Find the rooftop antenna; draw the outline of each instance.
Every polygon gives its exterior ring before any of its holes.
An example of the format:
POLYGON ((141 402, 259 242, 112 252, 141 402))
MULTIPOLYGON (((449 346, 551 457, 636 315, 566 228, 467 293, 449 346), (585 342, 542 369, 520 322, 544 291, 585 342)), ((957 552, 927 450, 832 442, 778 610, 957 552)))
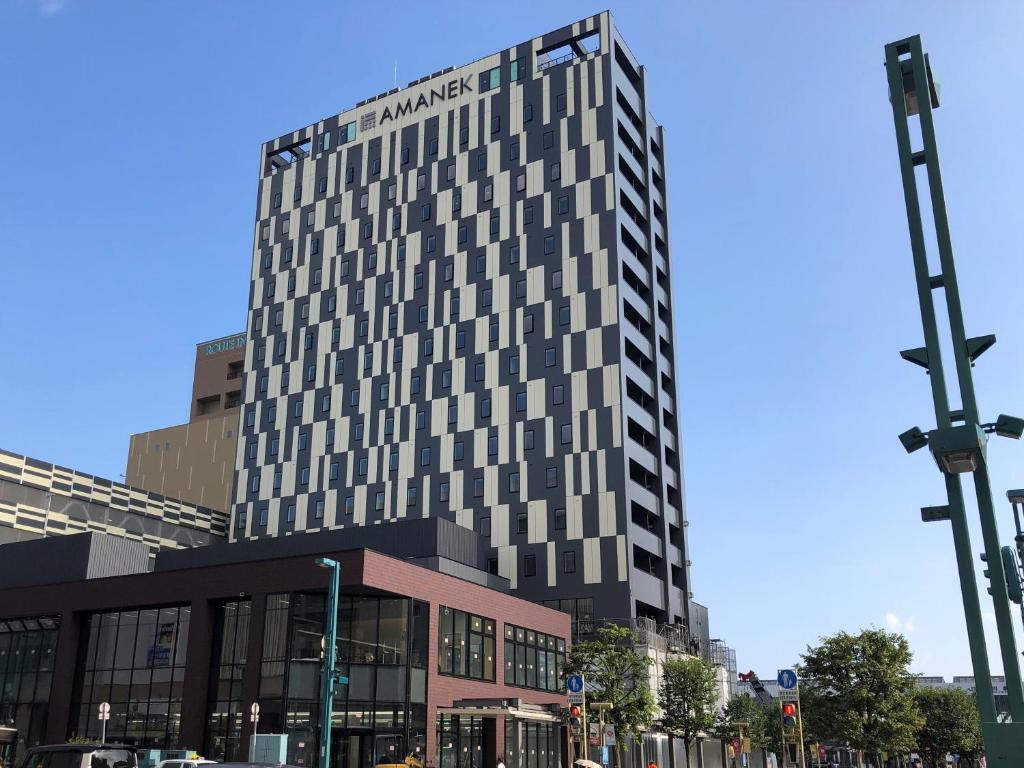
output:
POLYGON ((394 73, 393 88, 397 88, 397 58, 394 62, 394 73))

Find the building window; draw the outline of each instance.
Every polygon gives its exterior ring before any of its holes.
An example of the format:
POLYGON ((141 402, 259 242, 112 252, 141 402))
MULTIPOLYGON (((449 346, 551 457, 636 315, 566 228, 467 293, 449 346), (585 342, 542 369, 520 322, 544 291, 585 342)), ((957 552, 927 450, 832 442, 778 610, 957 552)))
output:
POLYGON ((344 504, 344 514, 349 516, 353 515, 354 511, 354 496, 346 496, 344 504))
POLYGON ((572 424, 562 424, 560 431, 560 438, 561 444, 572 444, 572 424))
POLYGON ((478 616, 441 605, 439 609, 438 648, 438 670, 440 674, 490 681, 495 679, 495 659, 496 625, 493 619, 478 616))
POLYGON ((520 473, 516 472, 509 473, 508 489, 510 493, 520 493, 520 473))
POLYGON ((531 313, 526 313, 523 318, 523 331, 524 335, 532 333, 534 330, 534 315, 531 313))
POLYGON ((510 82, 514 82, 525 76, 527 72, 526 58, 524 57, 511 61, 510 63, 510 82))
POLYGON ((376 175, 380 173, 381 166, 381 162, 379 157, 372 159, 371 164, 371 174, 376 175))
POLYGON ((566 530, 566 510, 563 508, 556 508, 554 511, 554 530, 566 530))
POLYGON ((567 105, 567 100, 566 93, 560 93, 556 95, 556 111, 562 112, 566 111, 567 105))
POLYGON ((564 403, 564 385, 555 385, 552 390, 552 405, 560 405, 564 403))
POLYGON ((494 115, 491 119, 491 134, 494 135, 499 133, 501 129, 501 119, 500 115, 494 115))
POLYGON ((532 577, 536 576, 536 556, 532 554, 524 555, 524 577, 532 577))
POLYGON ((554 367, 556 364, 556 348, 550 347, 545 350, 545 361, 544 363, 545 367, 554 367))
POLYGON ((288 505, 286 511, 286 523, 295 523, 296 504, 292 503, 288 505))
POLYGON ((429 446, 421 449, 420 456, 420 466, 429 466, 431 462, 431 449, 429 446))
POLYGON ((533 104, 525 104, 523 107, 523 123, 527 124, 533 121, 533 104))
POLYGON ((469 128, 464 126, 460 128, 459 139, 460 145, 466 145, 469 140, 469 128))
POLYGON ((404 165, 409 163, 410 159, 410 150, 408 146, 403 146, 401 150, 401 164, 404 165))
POLYGON ((524 206, 524 213, 523 217, 524 225, 529 225, 533 223, 534 219, 534 211, 532 205, 524 206))
POLYGON ((416 486, 409 486, 407 490, 407 507, 415 507, 417 503, 418 494, 416 486))
POLYGON ((550 177, 551 181, 556 181, 560 180, 561 176, 560 169, 560 163, 557 162, 552 164, 550 172, 550 177))
MULTIPOLYGON (((180 718, 166 716, 138 717, 134 707, 127 702, 130 689, 132 701, 148 703, 151 712, 180 712, 182 703, 181 682, 185 677, 191 608, 182 606, 89 614, 81 631, 85 654, 76 672, 74 712, 88 713, 78 734, 96 741, 100 734, 100 723, 92 716, 101 702, 111 702, 111 717, 107 724, 106 737, 108 742, 141 743, 155 749, 169 749, 178 746, 180 718)), ((27 681, 41 691, 45 669, 51 669, 57 630, 46 629, 19 637, 20 633, 10 633, 3 638, 11 637, 11 670, 20 675, 23 692, 27 681), (39 684, 35 679, 38 668, 39 684)), ((229 652, 226 660, 223 653, 218 653, 218 672, 228 667, 233 678, 237 671, 229 652)), ((10 691, 10 682, 19 683, 17 675, 7 678, 7 693, 17 697, 17 685, 10 691)))
POLYGON ((444 502, 449 501, 450 495, 450 485, 448 481, 440 482, 439 491, 439 501, 444 502))
POLYGON ((515 404, 516 412, 525 412, 527 408, 527 397, 526 392, 517 392, 516 395, 515 404))
MULTIPOLYGON (((506 685, 552 691, 558 691, 565 663, 565 639, 547 635, 517 626, 506 624, 504 628, 504 681, 506 685)), ((529 566, 526 558, 533 558, 532 575, 536 573, 535 555, 527 555, 524 559, 524 574, 529 566)))
POLYGON ((487 398, 481 398, 481 403, 480 414, 481 418, 490 418, 491 414, 491 400, 488 396, 487 398))
POLYGON ((324 500, 317 500, 315 506, 315 511, 314 515, 315 519, 322 519, 324 515, 325 504, 324 500))
POLYGON ((558 487, 558 467, 549 467, 546 471, 546 488, 553 488, 558 487))
POLYGON ((477 166, 479 172, 486 172, 487 168, 487 156, 486 151, 480 151, 477 156, 477 166))
POLYGON ((454 461, 462 461, 464 458, 464 441, 456 441, 454 444, 454 448, 453 453, 454 457, 454 461))
POLYGON ((519 257, 520 249, 518 245, 512 245, 509 250, 509 261, 513 264, 518 263, 519 257))
POLYGON ((485 483, 483 477, 475 477, 474 480, 474 498, 481 498, 484 496, 485 488, 485 483))
POLYGON ((563 573, 568 574, 575 573, 576 569, 575 551, 563 551, 563 573))
POLYGON ((500 83, 500 67, 496 67, 480 74, 480 80, 479 89, 481 93, 499 87, 500 83))
POLYGON ((559 308, 558 312, 559 322, 560 326, 566 326, 570 324, 571 320, 571 316, 570 307, 567 305, 559 308))
POLYGON ((430 139, 428 146, 428 154, 432 156, 436 156, 438 152, 438 138, 434 137, 430 139))
POLYGON ((526 177, 525 173, 519 173, 516 178, 516 191, 521 193, 525 191, 526 187, 526 177))

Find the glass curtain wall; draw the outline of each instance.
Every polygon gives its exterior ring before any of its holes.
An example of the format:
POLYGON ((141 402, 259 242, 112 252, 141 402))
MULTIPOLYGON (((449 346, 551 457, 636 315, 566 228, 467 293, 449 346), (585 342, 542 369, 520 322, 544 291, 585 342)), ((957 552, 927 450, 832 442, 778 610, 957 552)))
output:
MULTIPOLYGON (((483 718, 454 715, 439 715, 436 720, 438 753, 440 768, 484 768, 483 751, 483 718)), ((507 765, 513 765, 506 760, 507 765)))
POLYGON ((559 768, 560 760, 559 725, 555 723, 541 723, 507 718, 505 724, 505 761, 508 768, 559 768))
POLYGON ((560 679, 565 664, 566 646, 565 639, 506 624, 504 630, 504 659, 505 663, 504 680, 507 685, 550 691, 560 691, 560 679))
POLYGON ((243 719, 248 710, 244 703, 242 685, 246 662, 251 606, 250 600, 228 601, 215 607, 214 644, 208 700, 208 719, 204 754, 209 759, 221 762, 238 760, 243 719))
MULTIPOLYGON (((58 631, 58 622, 53 616, 0 622, 0 725, 18 730, 15 745, 18 754, 27 747, 40 744, 43 740, 52 681, 52 671, 58 631)), ((8 765, 14 755, 5 755, 8 765)))
POLYGON ((91 614, 86 620, 72 703, 72 735, 91 738, 100 737, 100 724, 94 714, 100 703, 109 701, 111 709, 106 731, 108 740, 142 748, 159 749, 177 748, 180 729, 182 688, 184 679, 190 614, 189 605, 91 614))
MULTIPOLYGON (((428 604, 403 598, 359 596, 342 596, 339 601, 337 656, 341 671, 350 681, 337 689, 332 720, 332 763, 340 768, 369 768, 382 760, 400 763, 408 753, 422 754, 425 749, 426 717, 426 673, 429 621, 428 604)), ((288 763, 311 766, 317 759, 320 646, 324 632, 325 594, 294 594, 268 595, 260 693, 261 731, 289 733, 288 763)))

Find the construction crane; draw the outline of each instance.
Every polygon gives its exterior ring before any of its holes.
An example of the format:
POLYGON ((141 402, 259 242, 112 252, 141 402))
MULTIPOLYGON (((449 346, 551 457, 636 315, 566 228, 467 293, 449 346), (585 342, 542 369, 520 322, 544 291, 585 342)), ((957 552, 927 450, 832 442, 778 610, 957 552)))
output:
POLYGON ((756 697, 759 704, 764 707, 770 707, 773 702, 773 697, 767 691, 756 674, 752 670, 745 673, 740 673, 738 676, 740 680, 749 683, 754 691, 756 697))

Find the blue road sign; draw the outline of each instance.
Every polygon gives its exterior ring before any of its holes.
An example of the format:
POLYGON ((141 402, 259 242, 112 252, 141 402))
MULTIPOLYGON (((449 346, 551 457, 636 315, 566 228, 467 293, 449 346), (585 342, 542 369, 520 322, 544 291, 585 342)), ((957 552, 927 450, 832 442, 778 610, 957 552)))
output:
POLYGON ((787 690, 795 688, 797 681, 797 674, 791 669, 779 670, 777 681, 780 687, 787 690))
POLYGON ((577 693, 582 692, 584 684, 582 676, 577 674, 567 676, 566 680, 566 684, 568 692, 577 693))

